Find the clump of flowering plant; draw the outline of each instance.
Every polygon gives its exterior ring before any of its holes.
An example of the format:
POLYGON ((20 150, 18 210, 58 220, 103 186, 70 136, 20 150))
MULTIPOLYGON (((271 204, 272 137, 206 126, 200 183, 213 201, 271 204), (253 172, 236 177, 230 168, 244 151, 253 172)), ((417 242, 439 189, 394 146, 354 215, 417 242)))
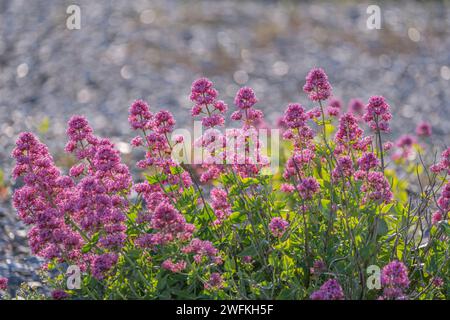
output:
MULTIPOLYGON (((66 151, 77 161, 65 174, 56 167, 47 147, 32 133, 21 133, 11 156, 17 161, 12 177, 23 180, 23 186, 15 191, 13 200, 19 216, 30 227, 28 237, 33 254, 45 259, 53 299, 89 298, 96 299, 202 299, 303 299, 326 300, 361 299, 449 299, 449 235, 448 214, 450 210, 450 148, 444 151, 438 163, 427 166, 414 136, 403 136, 394 144, 384 139, 392 119, 391 108, 384 97, 373 95, 365 106, 360 99, 352 99, 346 112, 341 101, 332 97, 332 88, 323 69, 312 69, 303 88, 311 101, 312 108, 290 102, 280 121, 286 158, 279 173, 267 174, 270 161, 260 128, 264 115, 257 107, 258 99, 252 88, 244 87, 237 92, 229 121, 235 125, 224 133, 228 107, 210 80, 202 77, 191 86, 192 116, 200 121, 205 131, 193 144, 203 149, 201 165, 178 160, 173 155, 174 151, 192 149, 184 137, 173 133, 176 123, 170 112, 153 110, 145 101, 135 100, 129 110, 129 124, 136 134, 130 144, 144 151, 144 155, 131 170, 122 161, 118 151, 110 140, 96 136, 85 117, 73 116, 68 123, 66 151), (420 156, 415 166, 419 185, 411 188, 390 167, 388 154, 394 145, 393 164, 398 170, 420 156), (67 265, 77 265, 81 273, 81 289, 66 288, 67 265), (370 286, 369 266, 380 266, 379 287, 370 286), (131 172, 139 172, 133 180, 131 172)), ((424 140, 431 135, 431 126, 424 122, 417 129, 417 135, 424 140)), ((0 290, 6 290, 7 279, 0 279, 0 290)))

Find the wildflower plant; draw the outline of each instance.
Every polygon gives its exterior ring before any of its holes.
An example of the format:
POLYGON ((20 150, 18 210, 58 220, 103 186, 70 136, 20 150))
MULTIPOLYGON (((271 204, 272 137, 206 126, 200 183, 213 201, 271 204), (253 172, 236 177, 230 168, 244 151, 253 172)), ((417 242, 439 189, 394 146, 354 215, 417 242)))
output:
MULTIPOLYGON (((70 119, 67 131, 68 141, 65 148, 77 161, 65 174, 57 168, 46 146, 32 133, 21 133, 12 154, 17 163, 12 176, 23 181, 23 186, 14 192, 14 204, 20 218, 30 227, 28 237, 32 252, 47 261, 43 268, 54 299, 88 298, 95 299, 295 299, 333 300, 354 299, 448 299, 450 294, 449 279, 449 239, 450 183, 446 177, 450 172, 450 149, 445 150, 437 163, 430 166, 419 148, 415 151, 420 161, 414 165, 419 183, 411 187, 397 175, 401 168, 412 165, 411 148, 417 141, 408 135, 394 144, 385 140, 392 119, 391 108, 384 97, 372 96, 365 107, 361 100, 353 99, 345 111, 341 101, 333 97, 328 77, 322 69, 313 69, 307 76, 303 89, 311 101, 311 108, 290 102, 280 121, 284 141, 282 145, 286 158, 279 173, 270 176, 265 170, 271 163, 258 130, 264 118, 254 91, 247 87, 238 89, 230 119, 234 129, 223 132, 229 107, 220 97, 211 80, 201 78, 192 84, 190 99, 193 103, 191 116, 201 121, 204 131, 191 147, 182 136, 173 134, 176 124, 171 112, 154 110, 143 100, 135 100, 129 110, 129 124, 136 135, 131 142, 132 147, 145 151, 133 169, 123 164, 119 152, 111 141, 96 136, 85 117, 75 116, 70 119), (203 161, 200 165, 179 161, 173 157, 174 150, 181 147, 184 151, 198 146, 203 149, 203 161), (65 267, 76 264, 81 269, 81 289, 67 289, 65 267), (370 275, 366 270, 373 265, 381 267, 380 287, 373 289, 367 285, 370 275), (133 180, 131 172, 139 172, 133 180)), ((417 135, 424 140, 431 135, 431 126, 424 121, 417 129, 417 135)), ((7 280, 0 279, 0 291, 6 288, 7 280)))

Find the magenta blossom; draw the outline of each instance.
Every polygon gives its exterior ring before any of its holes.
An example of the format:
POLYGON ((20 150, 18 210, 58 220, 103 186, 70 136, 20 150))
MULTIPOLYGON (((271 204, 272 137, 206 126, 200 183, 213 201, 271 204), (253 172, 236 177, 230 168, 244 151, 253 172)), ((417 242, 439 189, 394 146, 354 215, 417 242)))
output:
POLYGON ((96 257, 92 263, 92 274, 95 278, 100 279, 102 279, 106 277, 108 273, 113 267, 115 265, 116 265, 118 259, 118 255, 113 253, 106 253, 100 255, 96 257))
POLYGON ((389 132, 389 122, 393 116, 390 112, 390 106, 386 102, 384 97, 380 96, 373 96, 369 99, 369 103, 366 107, 366 112, 363 117, 364 121, 370 126, 372 130, 377 131, 385 132, 389 132))
POLYGON ((132 104, 129 110, 129 115, 128 120, 131 126, 134 130, 139 129, 148 129, 151 127, 152 115, 146 102, 142 100, 135 100, 132 104))
POLYGON ((3 277, 0 277, 0 290, 7 290, 8 286, 8 279, 3 277))
POLYGON ((205 289, 209 290, 220 289, 223 287, 223 279, 221 275, 218 273, 216 272, 211 274, 209 279, 204 285, 205 289))
POLYGON ((338 146, 343 148, 345 150, 352 146, 356 149, 355 144, 359 143, 363 133, 363 130, 359 127, 356 117, 351 113, 346 113, 340 118, 339 123, 339 128, 335 136, 335 140, 338 146))
POLYGON ((450 147, 446 149, 446 150, 442 152, 440 161, 436 164, 431 166, 430 169, 432 172, 437 173, 445 172, 448 174, 450 174, 450 147))
POLYGON ((371 152, 365 152, 358 160, 358 165, 360 170, 367 171, 374 169, 379 165, 379 161, 375 154, 371 152))
POLYGON ((276 237, 280 238, 284 234, 286 230, 289 225, 289 223, 285 220, 279 217, 274 217, 271 221, 269 225, 269 228, 272 234, 276 237))
POLYGON ((328 80, 328 78, 323 69, 316 68, 311 70, 308 74, 306 78, 306 82, 303 88, 304 91, 309 94, 310 100, 314 101, 325 100, 330 97, 332 88, 328 80))
POLYGON ((162 268, 170 271, 175 273, 179 273, 181 272, 185 269, 187 265, 186 261, 179 261, 174 263, 171 259, 168 259, 164 261, 161 266, 162 268))
POLYGON ((219 224, 231 214, 231 206, 228 201, 227 196, 228 196, 226 191, 222 189, 217 188, 213 188, 211 191, 211 199, 212 201, 211 205, 217 218, 216 222, 214 223, 219 224))
POLYGON ((51 295, 54 300, 61 300, 65 299, 69 297, 69 294, 63 290, 59 289, 58 289, 51 292, 51 295))
POLYGON ((312 293, 310 297, 313 300, 344 300, 345 297, 342 289, 339 283, 336 279, 330 279, 324 283, 320 288, 320 289, 312 293))
POLYGON ((298 190, 303 199, 308 200, 312 199, 313 195, 319 192, 320 188, 320 186, 317 180, 313 177, 307 177, 303 179, 302 179, 300 183, 297 187, 298 190))
POLYGON ((425 121, 422 122, 417 125, 416 130, 416 134, 420 137, 428 137, 432 135, 432 129, 431 124, 425 121))
POLYGON ((408 272, 406 266, 401 262, 394 260, 384 267, 382 271, 381 278, 381 284, 384 286, 393 286, 403 288, 408 288, 409 284, 408 272))
POLYGON ((406 300, 406 296, 403 291, 408 288, 410 283, 408 276, 408 271, 405 265, 401 262, 394 260, 384 267, 381 274, 381 284, 384 288, 383 295, 383 299, 406 300))
POLYGON ((283 124, 292 129, 296 129, 301 127, 305 125, 305 123, 308 118, 303 107, 299 104, 289 104, 286 110, 282 119, 283 120, 283 124))
POLYGON ((363 115, 364 111, 364 106, 363 102, 359 99, 353 99, 349 101, 348 112, 352 113, 354 115, 359 118, 360 117, 363 115))
POLYGON ((388 204, 393 200, 393 194, 389 182, 382 172, 369 172, 365 181, 361 189, 364 194, 363 203, 367 203, 369 201, 373 201, 388 204))
POLYGON ((251 88, 247 87, 242 87, 238 92, 236 95, 234 102, 237 107, 242 110, 248 109, 254 106, 257 102, 258 101, 253 90, 251 88))

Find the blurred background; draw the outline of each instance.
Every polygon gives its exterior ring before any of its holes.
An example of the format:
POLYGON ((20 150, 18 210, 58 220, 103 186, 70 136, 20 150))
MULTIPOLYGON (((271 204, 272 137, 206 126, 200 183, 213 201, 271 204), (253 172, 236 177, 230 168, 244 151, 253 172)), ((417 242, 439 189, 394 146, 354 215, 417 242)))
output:
POLYGON ((386 96, 394 114, 392 140, 401 133, 413 133, 417 123, 425 119, 433 125, 434 144, 444 147, 450 140, 450 1, 444 1, 370 1, 253 1, 95 0, 0 0, 0 276, 9 276, 12 286, 26 280, 39 287, 35 271, 40 261, 31 256, 28 249, 25 226, 18 222, 9 200, 15 185, 9 178, 13 163, 9 156, 18 133, 22 131, 33 131, 48 144, 58 164, 64 168, 65 125, 71 114, 83 114, 89 119, 97 134, 112 137, 127 161, 133 163, 128 142, 131 134, 127 121, 127 110, 133 99, 142 98, 149 102, 153 111, 164 108, 174 113, 178 127, 190 125, 190 85, 197 77, 206 76, 213 80, 220 92, 220 97, 232 107, 233 98, 240 85, 254 87, 268 124, 274 124, 289 102, 299 102, 308 108, 313 107, 302 90, 305 76, 312 67, 324 67, 333 86, 334 96, 343 100, 345 109, 350 98, 361 98, 365 103, 372 94, 386 96), (67 6, 77 4, 81 10, 81 30, 67 30, 67 6), (377 4, 381 10, 381 30, 368 30, 366 23, 370 15, 365 12, 370 4, 377 4))

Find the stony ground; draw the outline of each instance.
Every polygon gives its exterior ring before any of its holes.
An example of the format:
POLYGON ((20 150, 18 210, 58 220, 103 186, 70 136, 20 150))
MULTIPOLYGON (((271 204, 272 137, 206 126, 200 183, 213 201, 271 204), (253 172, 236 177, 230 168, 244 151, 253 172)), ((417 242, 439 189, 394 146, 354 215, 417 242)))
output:
POLYGON ((128 140, 130 133, 126 119, 128 106, 136 98, 147 99, 153 108, 167 108, 175 114, 179 126, 190 125, 188 95, 191 82, 197 77, 204 75, 214 80, 223 97, 230 105, 238 86, 247 85, 254 87, 269 124, 273 123, 288 102, 297 101, 310 106, 301 90, 306 73, 313 66, 322 66, 329 75, 336 96, 346 101, 356 96, 365 100, 372 94, 383 94, 391 104, 395 117, 393 135, 412 131, 419 120, 430 120, 436 133, 434 144, 443 146, 449 141, 450 131, 450 5, 439 2, 418 3, 410 1, 381 2, 382 30, 369 30, 366 26, 368 4, 357 2, 299 4, 287 1, 203 1, 141 0, 137 1, 77 0, 81 8, 81 30, 67 30, 66 25, 66 9, 73 1, 41 0, 1 0, 0 9, 0 168, 4 178, 0 185, 0 276, 10 277, 12 284, 38 279, 33 271, 40 261, 30 255, 26 241, 26 229, 16 218, 9 201, 12 190, 17 187, 9 178, 12 162, 9 156, 18 132, 32 130, 48 143, 62 167, 67 161, 63 154, 65 124, 72 113, 85 114, 99 134, 115 138, 124 154, 129 152, 128 140))

